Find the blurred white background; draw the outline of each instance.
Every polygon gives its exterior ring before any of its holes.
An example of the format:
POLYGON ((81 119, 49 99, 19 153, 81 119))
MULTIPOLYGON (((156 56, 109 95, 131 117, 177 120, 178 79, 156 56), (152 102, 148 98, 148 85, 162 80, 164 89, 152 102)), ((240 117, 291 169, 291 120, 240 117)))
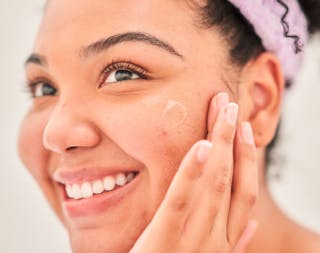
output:
MULTIPOLYGON (((2 197, 0 204, 0 252, 7 253, 47 253, 70 252, 66 233, 48 206, 35 183, 19 161, 16 150, 16 141, 20 121, 30 101, 27 95, 23 91, 23 63, 27 55, 31 52, 33 40, 40 20, 44 0, 0 0, 0 66, 1 74, 0 99, 1 125, 0 137, 1 141, 0 148, 1 165, 0 176, 1 180, 0 189, 2 197)), ((275 198, 284 211, 297 221, 320 233, 320 202, 319 198, 320 190, 319 184, 320 178, 320 135, 319 131, 320 127, 320 36, 310 44, 308 49, 306 62, 293 89, 286 95, 283 116, 282 141, 276 149, 278 160, 271 169, 271 174, 280 174, 280 180, 274 177, 270 179, 270 185, 275 198)))

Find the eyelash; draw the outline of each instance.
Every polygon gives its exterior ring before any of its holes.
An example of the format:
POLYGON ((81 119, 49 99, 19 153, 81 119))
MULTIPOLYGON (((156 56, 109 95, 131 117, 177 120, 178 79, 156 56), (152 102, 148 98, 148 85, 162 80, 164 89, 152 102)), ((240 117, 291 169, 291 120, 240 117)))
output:
POLYGON ((31 98, 35 98, 35 90, 36 86, 40 83, 48 84, 52 86, 52 87, 56 89, 56 88, 52 83, 51 81, 46 78, 42 77, 38 77, 38 78, 33 79, 29 81, 27 81, 26 85, 26 89, 25 87, 24 91, 31 95, 31 98))
MULTIPOLYGON (((101 72, 102 80, 99 84, 99 88, 104 85, 105 82, 109 76, 113 71, 122 70, 126 70, 130 71, 139 76, 143 79, 149 79, 148 73, 150 73, 142 67, 136 64, 126 61, 114 61, 114 60, 104 68, 101 72)), ((50 81, 46 78, 40 77, 33 80, 28 81, 26 86, 26 92, 30 94, 32 98, 35 98, 35 90, 36 86, 40 83, 45 83, 49 84, 55 88, 51 81, 50 81)))
POLYGON ((127 61, 128 62, 120 61, 112 61, 108 66, 103 69, 101 73, 102 73, 103 78, 101 82, 100 83, 99 88, 104 84, 106 80, 113 71, 122 70, 126 70, 130 71, 139 76, 143 79, 149 79, 148 72, 147 70, 140 66, 127 61))

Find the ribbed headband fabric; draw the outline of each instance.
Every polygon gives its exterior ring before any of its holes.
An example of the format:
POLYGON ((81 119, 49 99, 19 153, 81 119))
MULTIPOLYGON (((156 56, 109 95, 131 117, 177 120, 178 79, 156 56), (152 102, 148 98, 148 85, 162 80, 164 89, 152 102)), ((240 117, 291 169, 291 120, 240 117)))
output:
POLYGON ((302 50, 308 39, 308 22, 297 0, 227 0, 232 4, 239 9, 241 13, 253 27, 256 33, 261 38, 262 43, 266 50, 275 53, 281 63, 286 80, 293 80, 296 74, 299 69, 303 59, 303 54, 302 50))

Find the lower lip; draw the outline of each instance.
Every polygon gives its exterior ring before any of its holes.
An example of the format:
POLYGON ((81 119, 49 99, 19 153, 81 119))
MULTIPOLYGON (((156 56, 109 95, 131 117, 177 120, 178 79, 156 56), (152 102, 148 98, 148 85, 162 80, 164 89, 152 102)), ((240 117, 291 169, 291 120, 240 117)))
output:
POLYGON ((125 185, 108 192, 106 191, 100 194, 93 195, 92 197, 78 200, 71 199, 66 196, 64 188, 63 190, 65 196, 62 204, 65 211, 68 216, 72 218, 97 214, 105 211, 110 208, 120 204, 124 199, 128 197, 128 195, 132 193, 137 186, 140 180, 140 173, 135 176, 135 178, 125 185))

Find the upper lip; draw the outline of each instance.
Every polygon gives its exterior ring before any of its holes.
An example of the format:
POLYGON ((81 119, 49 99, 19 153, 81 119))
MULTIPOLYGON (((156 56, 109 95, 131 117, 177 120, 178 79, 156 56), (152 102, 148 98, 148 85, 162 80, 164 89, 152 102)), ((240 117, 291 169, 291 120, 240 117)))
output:
POLYGON ((107 176, 115 175, 119 173, 137 172, 141 169, 130 167, 111 166, 109 167, 96 167, 82 166, 84 167, 70 168, 58 168, 53 174, 53 179, 59 183, 67 185, 68 184, 72 184, 97 180, 107 176))

